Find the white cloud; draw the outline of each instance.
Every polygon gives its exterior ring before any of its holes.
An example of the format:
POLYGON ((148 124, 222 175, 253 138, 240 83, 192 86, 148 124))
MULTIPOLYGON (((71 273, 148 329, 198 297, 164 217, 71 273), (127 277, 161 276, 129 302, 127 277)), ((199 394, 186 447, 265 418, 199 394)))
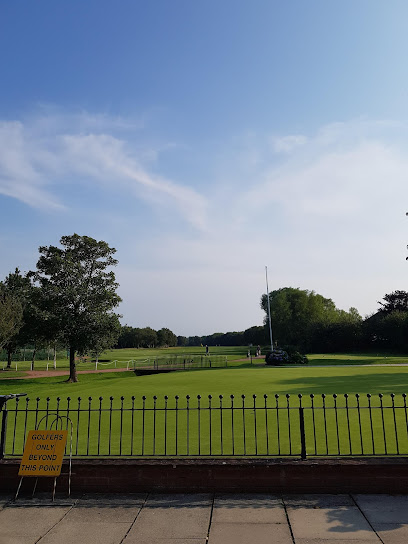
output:
POLYGON ((289 153, 293 151, 297 148, 302 146, 306 144, 307 138, 303 135, 289 135, 284 137, 278 138, 272 138, 272 144, 273 150, 277 153, 289 153))
MULTIPOLYGON (((334 300, 343 309, 354 305, 364 314, 373 311, 384 293, 405 287, 407 270, 405 261, 408 225, 405 213, 408 209, 408 130, 400 123, 357 121, 330 124, 311 134, 274 137, 276 146, 271 150, 271 135, 254 134, 241 145, 235 138, 232 150, 218 146, 217 157, 207 156, 216 181, 208 182, 205 198, 195 189, 195 180, 180 176, 177 182, 157 173, 153 152, 145 154, 142 137, 134 145, 132 128, 115 129, 120 122, 114 121, 109 127, 109 118, 72 120, 69 116, 59 115, 57 120, 48 118, 0 124, 0 192, 43 209, 65 204, 64 190, 71 188, 71 180, 80 179, 93 190, 108 195, 120 194, 126 201, 134 202, 135 215, 139 199, 147 202, 153 209, 166 212, 147 218, 142 233, 133 228, 134 216, 125 210, 116 221, 107 220, 107 212, 92 215, 92 223, 85 217, 72 216, 68 209, 63 227, 80 231, 108 238, 118 250, 119 266, 117 271, 124 303, 121 309, 125 321, 135 325, 168 326, 178 334, 202 334, 222 330, 240 330, 262 322, 259 299, 264 289, 264 266, 268 264, 270 289, 290 286, 312 289, 334 300), (218 173, 214 165, 219 157, 224 158, 218 173), (180 230, 180 217, 185 221, 180 230), (182 228, 189 224, 196 229, 182 228)), ((180 146, 173 149, 174 153, 186 152, 180 146)))
POLYGON ((121 123, 119 118, 112 119, 107 116, 93 116, 86 113, 71 116, 59 114, 57 115, 31 119, 25 122, 0 122, 0 193, 16 198, 29 205, 46 209, 53 207, 62 207, 58 197, 59 192, 58 181, 62 178, 72 175, 79 176, 88 183, 104 182, 104 188, 116 192, 121 190, 125 197, 145 199, 153 206, 161 205, 178 210, 178 214, 198 229, 206 229, 206 199, 193 189, 158 175, 151 174, 140 162, 147 156, 151 160, 154 155, 151 149, 147 153, 141 153, 141 160, 129 141, 125 141, 112 134, 117 128, 131 129, 125 122, 121 123), (110 129, 112 133, 100 131, 110 129))
MULTIPOLYGON (((151 269, 142 270, 136 265, 141 285, 152 285, 152 291, 138 293, 143 298, 152 295, 152 307, 161 307, 160 320, 173 324, 181 334, 194 334, 198 329, 194 313, 190 314, 189 303, 195 296, 199 301, 201 320, 211 324, 199 330, 203 333, 231 329, 242 329, 261 322, 262 316, 258 307, 259 298, 264 290, 264 264, 270 268, 270 289, 290 286, 311 289, 333 299, 338 306, 345 309, 355 305, 363 315, 374 311, 383 294, 405 286, 407 270, 405 259, 408 228, 405 212, 408 207, 408 154, 404 151, 408 136, 400 131, 398 139, 389 136, 395 127, 392 123, 372 123, 355 121, 323 127, 277 165, 261 144, 263 156, 248 174, 248 182, 220 188, 210 204, 210 232, 192 237, 169 232, 149 246, 151 240, 139 245, 137 253, 146 255, 151 269), (172 312, 173 304, 164 304, 154 292, 155 282, 172 291, 181 312, 172 312), (196 284, 198 291, 194 293, 192 283, 196 284)), ((222 171, 228 171, 228 165, 222 164, 222 171)))
POLYGON ((142 167, 138 161, 127 152, 125 143, 109 135, 101 134, 90 134, 86 135, 71 135, 61 137, 65 160, 72 165, 72 169, 78 173, 87 175, 93 178, 101 179, 115 187, 121 186, 132 194, 143 197, 151 202, 165 203, 170 198, 170 206, 174 205, 178 208, 180 215, 184 216, 191 224, 200 229, 205 229, 206 219, 206 201, 201 195, 191 188, 175 183, 162 177, 151 175, 142 167))
POLYGON ((32 145, 27 140, 22 123, 18 122, 0 122, 0 193, 17 199, 31 206, 39 208, 55 208, 59 209, 63 207, 59 201, 46 190, 47 180, 41 173, 42 165, 39 165, 45 156, 41 149, 37 149, 35 141, 32 145))

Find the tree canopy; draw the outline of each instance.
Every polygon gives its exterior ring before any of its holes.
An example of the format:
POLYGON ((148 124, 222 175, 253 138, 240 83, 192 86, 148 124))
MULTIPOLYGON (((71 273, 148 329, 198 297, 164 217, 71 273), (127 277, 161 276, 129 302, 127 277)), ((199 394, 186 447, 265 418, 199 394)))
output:
POLYGON ((394 311, 408 312, 408 292, 400 290, 397 290, 389 294, 384 295, 383 300, 384 302, 379 301, 378 303, 381 307, 379 311, 384 314, 388 314, 394 311))

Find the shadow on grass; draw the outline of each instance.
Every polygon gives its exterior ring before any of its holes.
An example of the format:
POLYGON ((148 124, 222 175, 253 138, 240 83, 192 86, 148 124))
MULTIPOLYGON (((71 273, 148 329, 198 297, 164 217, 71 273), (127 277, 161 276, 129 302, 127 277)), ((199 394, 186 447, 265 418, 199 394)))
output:
POLYGON ((288 393, 294 392, 299 393, 303 391, 306 393, 355 393, 359 392, 382 393, 406 393, 408 390, 407 380, 408 376, 408 372, 380 372, 371 374, 341 375, 334 372, 329 375, 323 376, 297 376, 292 379, 280 379, 280 384, 288 384, 288 393))

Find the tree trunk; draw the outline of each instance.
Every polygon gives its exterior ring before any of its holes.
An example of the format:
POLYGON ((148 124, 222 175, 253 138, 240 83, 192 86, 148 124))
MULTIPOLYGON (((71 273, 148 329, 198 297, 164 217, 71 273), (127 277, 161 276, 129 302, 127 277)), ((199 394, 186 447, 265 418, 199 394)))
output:
POLYGON ((70 372, 69 377, 67 381, 71 383, 75 383, 78 382, 76 367, 75 358, 75 348, 71 346, 70 347, 69 352, 70 368, 70 372))
POLYGON ((13 351, 11 347, 8 347, 7 350, 7 369, 11 369, 12 357, 12 355, 13 351))
POLYGON ((37 348, 36 344, 35 346, 34 344, 34 350, 33 350, 31 366, 31 370, 34 370, 35 359, 37 348))
POLYGON ((57 367, 56 363, 57 353, 56 343, 54 343, 53 354, 53 361, 54 369, 58 368, 57 367))

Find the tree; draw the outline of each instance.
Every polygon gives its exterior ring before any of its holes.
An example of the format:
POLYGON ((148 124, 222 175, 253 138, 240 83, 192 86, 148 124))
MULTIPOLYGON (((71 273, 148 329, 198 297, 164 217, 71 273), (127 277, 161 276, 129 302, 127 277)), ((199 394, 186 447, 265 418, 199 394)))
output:
MULTIPOLYGON (((288 287, 280 289, 269 293, 273 334, 274 340, 280 346, 293 346, 304 352, 319 351, 324 344, 328 350, 335 349, 344 338, 348 337, 347 343, 355 345, 360 333, 361 319, 357 311, 352 307, 349 312, 337 309, 333 301, 313 291, 303 290, 288 287)), ((265 324, 268 328, 267 294, 264 294, 261 299, 261 306, 266 313, 265 324)))
POLYGON ((177 346, 182 347, 188 346, 187 345, 187 337, 180 335, 178 336, 177 337, 177 346))
POLYGON ((158 342, 157 333, 155 330, 150 327, 145 327, 141 329, 140 328, 141 342, 144 347, 154 348, 156 346, 158 342))
MULTIPOLYGON (((100 349, 102 336, 108 337, 117 325, 118 315, 112 311, 122 300, 116 292, 118 286, 113 271, 106 270, 118 263, 112 256, 117 251, 104 241, 97 241, 91 237, 75 234, 71 236, 63 236, 60 241, 62 248, 54 246, 43 246, 39 248, 40 257, 37 263, 37 271, 31 274, 41 287, 43 303, 60 337, 69 348, 70 364, 69 382, 78 382, 74 354, 82 355, 89 351, 100 349)), ((113 333, 110 337, 110 342, 114 343, 113 337, 113 333)))
POLYGON ((388 314, 394 311, 408 312, 408 293, 404 291, 398 290, 386 295, 383 298, 384 302, 379 301, 378 303, 381 307, 378 311, 384 314, 388 314))
POLYGON ((117 341, 121 330, 121 326, 117 314, 105 314, 100 319, 95 321, 94 328, 94 340, 91 352, 98 363, 99 355, 107 349, 113 346, 117 341))
POLYGON ((17 267, 14 272, 9 274, 5 279, 3 283, 3 292, 17 302, 21 308, 20 320, 19 325, 9 337, 4 346, 7 352, 7 368, 11 368, 12 355, 18 346, 22 344, 27 334, 27 330, 32 326, 36 326, 38 322, 31 319, 32 312, 31 307, 34 301, 32 300, 34 288, 29 277, 26 275, 23 276, 17 267))
POLYGON ((170 329, 166 328, 163 328, 158 331, 157 332, 157 336, 158 344, 161 346, 169 347, 173 347, 177 345, 177 337, 170 329))
POLYGON ((8 292, 3 283, 0 283, 0 349, 16 334, 17 334, 22 325, 23 311, 22 303, 19 299, 8 292))

